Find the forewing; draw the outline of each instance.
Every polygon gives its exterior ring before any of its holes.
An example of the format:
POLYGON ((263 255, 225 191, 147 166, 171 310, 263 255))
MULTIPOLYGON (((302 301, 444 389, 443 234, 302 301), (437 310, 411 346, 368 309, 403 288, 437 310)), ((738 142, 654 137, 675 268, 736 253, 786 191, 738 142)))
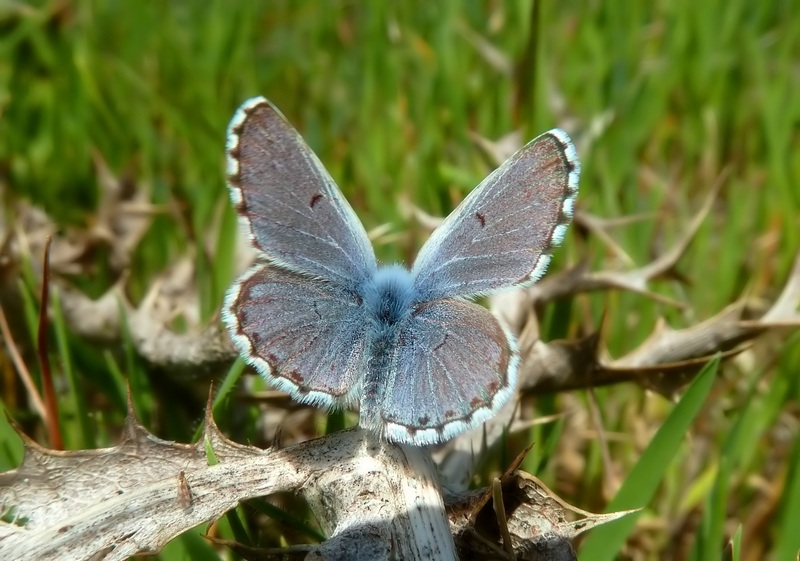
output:
POLYGON ((247 271, 228 291, 223 311, 223 317, 233 341, 246 361, 276 387, 289 393, 296 400, 322 407, 347 405, 350 400, 348 393, 356 387, 365 368, 367 339, 363 303, 360 297, 334 283, 314 279, 277 267, 260 264, 247 271))
POLYGON ((392 363, 392 371, 387 375, 382 391, 382 417, 384 434, 390 441, 421 445, 442 442, 483 422, 494 415, 508 400, 515 390, 517 369, 519 358, 513 338, 505 332, 493 315, 480 306, 460 300, 439 300, 419 305, 400 332, 392 363))
POLYGON ((533 283, 543 275, 551 258, 550 251, 563 240, 567 226, 572 218, 574 200, 577 194, 580 165, 572 142, 563 130, 555 129, 534 139, 488 176, 434 232, 421 250, 413 267, 420 302, 443 297, 466 297, 489 293, 505 288, 533 283))
POLYGON ((322 164, 296 131, 270 102, 260 97, 248 101, 238 110, 229 126, 227 151, 228 161, 228 181, 232 200, 241 220, 246 226, 255 247, 269 260, 299 272, 338 282, 344 286, 357 286, 372 275, 376 267, 374 253, 363 226, 322 164))

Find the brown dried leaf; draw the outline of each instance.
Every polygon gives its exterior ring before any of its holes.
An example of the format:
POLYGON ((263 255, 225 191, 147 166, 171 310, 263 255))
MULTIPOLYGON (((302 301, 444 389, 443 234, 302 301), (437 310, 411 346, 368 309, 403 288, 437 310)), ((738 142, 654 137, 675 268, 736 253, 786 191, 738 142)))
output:
POLYGON ((131 256, 151 224, 153 215, 160 210, 149 202, 149 190, 140 185, 135 184, 128 174, 118 178, 110 169, 99 151, 95 150, 92 154, 100 192, 98 212, 92 225, 87 233, 89 238, 106 243, 110 250, 109 263, 113 270, 122 271, 130 265, 131 256))
POLYGON ((634 510, 607 514, 593 514, 570 505, 558 497, 537 478, 524 472, 514 471, 501 477, 502 497, 508 529, 513 543, 514 557, 509 557, 502 547, 497 517, 490 506, 492 495, 491 489, 476 492, 472 491, 446 498, 448 514, 461 558, 476 559, 504 559, 529 560, 576 559, 571 543, 576 536, 595 527, 620 518, 634 510))

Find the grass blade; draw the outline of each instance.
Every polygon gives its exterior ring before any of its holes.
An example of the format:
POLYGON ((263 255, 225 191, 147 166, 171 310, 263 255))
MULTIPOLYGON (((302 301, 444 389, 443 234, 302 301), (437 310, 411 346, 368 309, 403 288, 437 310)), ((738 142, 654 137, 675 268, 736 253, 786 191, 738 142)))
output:
MULTIPOLYGON (((617 494, 607 507, 608 512, 639 508, 646 506, 655 493, 670 464, 670 460, 675 457, 684 440, 685 434, 700 411, 712 387, 719 364, 719 356, 706 365, 681 398, 663 424, 628 476, 617 494)), ((613 560, 635 526, 639 515, 633 514, 595 530, 589 536, 580 549, 580 559, 598 561, 613 560)))

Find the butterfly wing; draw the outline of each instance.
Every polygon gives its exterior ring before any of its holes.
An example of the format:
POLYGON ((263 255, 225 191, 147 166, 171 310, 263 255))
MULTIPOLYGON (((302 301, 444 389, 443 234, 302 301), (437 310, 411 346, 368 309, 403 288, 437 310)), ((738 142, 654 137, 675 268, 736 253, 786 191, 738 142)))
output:
POLYGON ((290 394, 296 400, 322 407, 351 405, 351 393, 358 385, 366 364, 367 325, 362 299, 356 294, 334 283, 307 277, 279 267, 259 263, 245 273, 228 291, 223 310, 223 318, 234 342, 247 362, 276 387, 290 394))
POLYGON ((295 130, 269 101, 260 97, 245 102, 235 115, 229 127, 227 151, 228 159, 228 181, 232 200, 241 220, 246 226, 255 247, 270 261, 298 272, 334 281, 351 288, 371 277, 376 268, 375 256, 363 226, 320 161, 295 130))
POLYGON ((421 250, 414 264, 413 271, 420 302, 445 297, 464 297, 490 293, 505 288, 533 283, 543 275, 551 258, 550 250, 561 243, 572 216, 574 201, 577 194, 580 166, 574 146, 566 134, 557 128, 534 139, 488 176, 451 214, 433 233, 421 250))
POLYGON ((466 301, 443 299, 418 305, 399 333, 390 371, 382 388, 381 413, 384 435, 391 441, 419 445, 442 442, 491 418, 510 399, 515 387, 519 357, 512 338, 507 335, 492 314, 482 307, 466 301))

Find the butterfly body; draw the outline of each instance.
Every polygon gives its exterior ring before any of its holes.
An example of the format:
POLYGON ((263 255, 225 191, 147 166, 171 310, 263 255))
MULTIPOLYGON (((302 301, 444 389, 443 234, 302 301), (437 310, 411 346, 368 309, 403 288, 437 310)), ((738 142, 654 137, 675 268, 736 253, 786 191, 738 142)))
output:
POLYGON ((379 266, 372 278, 365 282, 358 294, 359 299, 363 302, 363 320, 368 326, 363 380, 357 393, 359 397, 360 425, 380 432, 380 404, 382 400, 382 381, 391 377, 392 373, 393 350, 397 347, 400 334, 413 312, 414 300, 413 276, 405 267, 398 265, 379 266))
POLYGON ((227 293, 222 315, 234 342, 246 360, 270 382, 300 401, 325 408, 359 406, 360 424, 391 441, 420 445, 442 442, 492 417, 509 399, 515 390, 519 354, 514 337, 485 309, 469 301, 474 297, 533 283, 546 271, 552 248, 560 243, 572 214, 580 164, 567 134, 555 129, 533 140, 482 182, 440 226, 422 248, 412 268, 379 265, 361 223, 318 159, 281 115, 265 98, 255 98, 242 105, 229 127, 228 178, 233 203, 261 259, 235 283, 227 293))

